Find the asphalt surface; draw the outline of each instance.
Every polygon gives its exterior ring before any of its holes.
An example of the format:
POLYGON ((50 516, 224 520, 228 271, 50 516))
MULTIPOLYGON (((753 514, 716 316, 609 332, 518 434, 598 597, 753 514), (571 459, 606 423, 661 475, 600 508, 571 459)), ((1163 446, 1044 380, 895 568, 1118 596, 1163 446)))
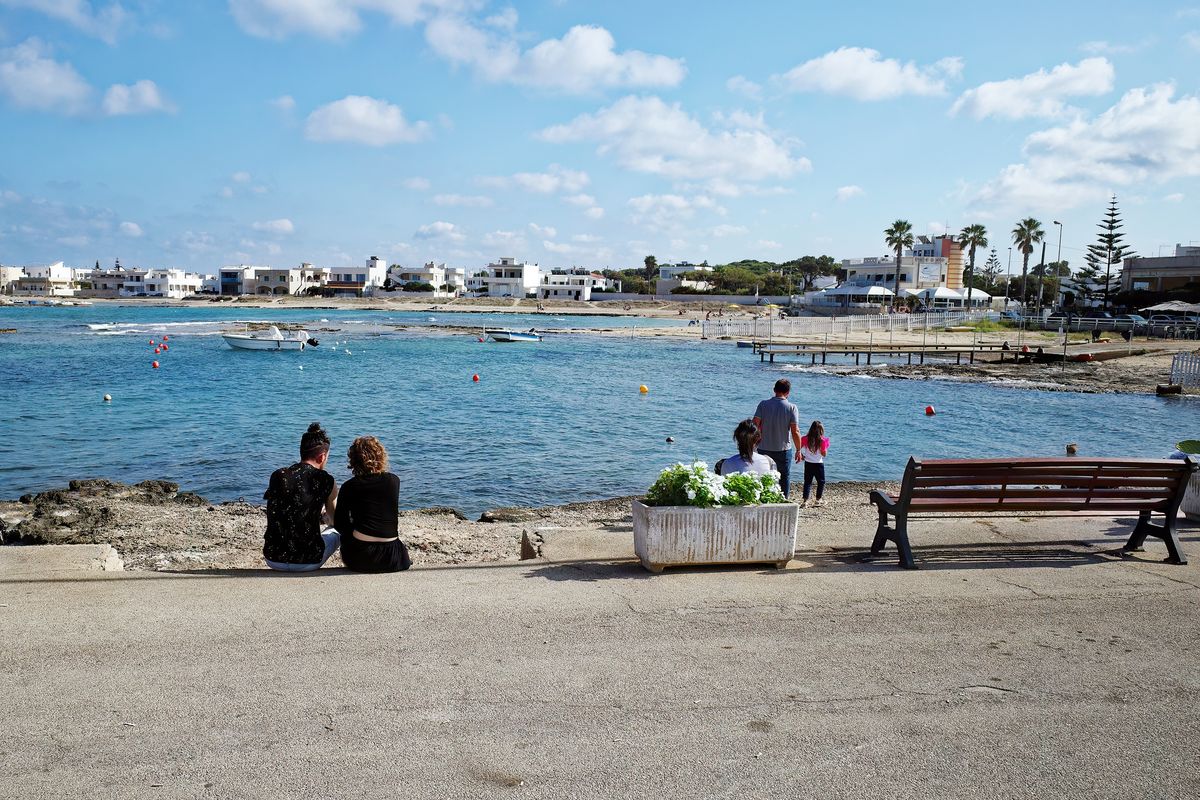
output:
POLYGON ((0 553, 1 798, 475 798, 479 797, 1194 798, 1200 795, 1200 616, 1200 528, 1183 530, 1192 565, 1165 566, 1161 544, 1126 560, 1115 554, 1127 529, 1104 520, 912 523, 921 571, 898 571, 892 558, 858 561, 871 532, 809 529, 790 569, 701 568, 650 575, 634 563, 546 562, 418 569, 395 576, 361 576, 336 570, 296 576, 255 571, 197 574, 8 571, 0 553))

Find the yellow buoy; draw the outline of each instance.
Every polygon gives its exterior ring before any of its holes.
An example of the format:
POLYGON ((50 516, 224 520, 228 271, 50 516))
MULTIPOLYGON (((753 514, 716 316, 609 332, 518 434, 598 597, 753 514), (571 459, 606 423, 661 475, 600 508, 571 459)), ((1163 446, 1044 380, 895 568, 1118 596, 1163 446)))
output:
POLYGON ((649 390, 647 386, 643 384, 644 385, 640 385, 639 390, 640 394, 646 394, 650 391, 649 390))

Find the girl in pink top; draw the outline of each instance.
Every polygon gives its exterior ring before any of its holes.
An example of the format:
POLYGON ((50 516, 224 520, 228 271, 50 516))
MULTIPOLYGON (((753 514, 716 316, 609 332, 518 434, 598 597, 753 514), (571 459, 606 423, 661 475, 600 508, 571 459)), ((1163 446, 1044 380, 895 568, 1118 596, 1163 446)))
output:
POLYGON ((825 480, 824 461, 830 446, 829 438, 824 435, 824 429, 820 420, 814 420, 801 442, 800 455, 804 463, 804 485, 802 506, 807 505, 814 478, 817 483, 814 506, 824 506, 823 495, 825 480))

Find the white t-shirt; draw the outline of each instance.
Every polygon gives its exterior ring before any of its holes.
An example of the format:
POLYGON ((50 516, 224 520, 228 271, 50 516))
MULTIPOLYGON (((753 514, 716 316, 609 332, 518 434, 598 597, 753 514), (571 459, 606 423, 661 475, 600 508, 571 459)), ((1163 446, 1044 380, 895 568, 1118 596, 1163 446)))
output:
POLYGON ((829 440, 827 436, 822 439, 821 447, 815 451, 808 448, 807 437, 803 437, 800 452, 803 461, 810 463, 823 463, 829 446, 829 440))
POLYGON ((721 467, 721 476, 741 473, 750 473, 762 475, 778 471, 773 459, 755 451, 750 462, 745 461, 740 454, 729 457, 724 460, 721 467))

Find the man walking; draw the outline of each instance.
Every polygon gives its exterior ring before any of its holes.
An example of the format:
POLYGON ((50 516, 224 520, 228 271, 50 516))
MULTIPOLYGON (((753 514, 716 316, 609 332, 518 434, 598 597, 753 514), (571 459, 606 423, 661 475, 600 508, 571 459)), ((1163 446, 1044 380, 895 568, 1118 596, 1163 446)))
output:
POLYGON ((780 379, 774 385, 774 397, 760 402, 754 414, 754 421, 761 431, 762 437, 758 452, 771 458, 775 463, 780 474, 780 488, 785 497, 790 496, 790 467, 793 457, 790 449, 794 443, 796 453, 793 460, 800 461, 801 436, 799 429, 799 409, 788 400, 791 387, 789 379, 780 379))

